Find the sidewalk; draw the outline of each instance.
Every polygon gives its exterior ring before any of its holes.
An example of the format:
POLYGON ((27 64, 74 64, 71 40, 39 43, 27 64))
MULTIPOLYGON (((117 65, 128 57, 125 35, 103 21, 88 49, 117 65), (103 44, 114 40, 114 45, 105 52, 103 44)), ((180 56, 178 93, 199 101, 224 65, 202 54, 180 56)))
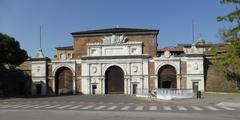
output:
POLYGON ((50 97, 34 98, 13 98, 0 100, 0 102, 15 102, 13 101, 20 102, 47 102, 52 103, 50 102, 63 103, 67 103, 71 102, 75 103, 82 102, 87 102, 100 103, 98 102, 107 103, 111 103, 115 104, 120 103, 126 104, 130 103, 137 104, 146 104, 153 105, 151 104, 162 106, 166 105, 169 106, 209 106, 214 106, 216 105, 234 107, 240 107, 240 94, 228 94, 208 93, 202 93, 202 98, 200 99, 194 98, 190 99, 186 99, 166 100, 161 100, 154 98, 144 98, 136 97, 132 95, 81 95, 61 96, 50 97))
POLYGON ((164 104, 175 105, 173 106, 178 105, 190 106, 195 105, 216 105, 236 107, 239 106, 240 108, 240 94, 227 94, 211 93, 202 93, 202 95, 201 99, 194 98, 190 99, 181 99, 171 100, 169 101, 165 100, 151 99, 154 101, 158 102, 160 104, 164 104))

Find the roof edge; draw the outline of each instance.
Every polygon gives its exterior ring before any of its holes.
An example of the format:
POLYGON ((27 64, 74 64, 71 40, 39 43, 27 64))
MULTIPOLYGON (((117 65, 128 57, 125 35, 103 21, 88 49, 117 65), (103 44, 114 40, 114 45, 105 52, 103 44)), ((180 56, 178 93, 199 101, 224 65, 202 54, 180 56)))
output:
POLYGON ((109 28, 105 29, 101 29, 91 30, 76 32, 72 32, 71 35, 75 36, 76 35, 85 35, 100 34, 105 34, 109 33, 113 34, 122 33, 147 33, 145 32, 150 33, 154 33, 158 34, 159 32, 159 30, 157 29, 150 29, 134 28, 109 28))

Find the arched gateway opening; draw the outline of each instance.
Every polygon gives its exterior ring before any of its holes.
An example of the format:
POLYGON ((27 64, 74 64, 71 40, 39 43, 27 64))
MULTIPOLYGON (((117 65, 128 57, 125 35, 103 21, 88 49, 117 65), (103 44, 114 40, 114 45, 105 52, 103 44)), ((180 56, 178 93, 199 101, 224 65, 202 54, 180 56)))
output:
POLYGON ((116 66, 111 66, 113 67, 108 68, 105 73, 105 94, 124 94, 124 73, 120 67, 116 66))
POLYGON ((177 82, 176 75, 176 71, 174 67, 170 65, 165 65, 161 67, 158 72, 158 88, 177 88, 177 82))
POLYGON ((56 72, 55 77, 55 93, 58 95, 62 95, 73 94, 73 76, 72 72, 69 68, 65 67, 63 67, 59 68, 56 72))

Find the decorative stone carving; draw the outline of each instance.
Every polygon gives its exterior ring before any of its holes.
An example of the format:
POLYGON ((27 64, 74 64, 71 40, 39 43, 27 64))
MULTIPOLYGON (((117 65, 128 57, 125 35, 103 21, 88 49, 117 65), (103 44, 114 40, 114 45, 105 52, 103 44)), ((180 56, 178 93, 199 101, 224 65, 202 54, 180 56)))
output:
POLYGON ((123 35, 119 36, 112 34, 112 36, 104 36, 102 39, 101 37, 103 44, 118 44, 125 43, 127 39, 128 38, 123 35))
POLYGON ((137 52, 137 48, 132 48, 131 54, 132 52, 133 54, 137 52))
POLYGON ((198 70, 198 64, 196 63, 193 64, 193 69, 196 70, 198 70))
POLYGON ((172 55, 171 54, 168 50, 164 52, 164 57, 168 58, 172 55))
POLYGON ((97 67, 92 67, 93 73, 96 73, 97 71, 97 67))
POLYGON ((42 48, 38 49, 37 54, 36 52, 35 58, 44 58, 44 55, 42 49, 40 49, 42 48))
POLYGON ((138 66, 134 65, 132 68, 134 73, 135 71, 135 74, 138 70, 138 66))
POLYGON ((61 57, 61 60, 66 60, 67 58, 65 54, 63 54, 59 57, 61 57))
POLYGON ((40 68, 42 67, 38 66, 37 67, 37 72, 40 72, 40 68))

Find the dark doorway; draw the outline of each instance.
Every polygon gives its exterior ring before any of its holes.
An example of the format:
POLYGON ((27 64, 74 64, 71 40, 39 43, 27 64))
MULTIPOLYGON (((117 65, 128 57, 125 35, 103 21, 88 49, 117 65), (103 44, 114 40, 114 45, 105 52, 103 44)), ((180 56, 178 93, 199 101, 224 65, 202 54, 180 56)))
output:
POLYGON ((92 93, 93 95, 96 94, 97 85, 92 85, 92 93))
POLYGON ((37 95, 41 95, 42 94, 41 90, 42 92, 42 85, 40 84, 36 84, 36 93, 37 95))
POLYGON ((59 68, 56 73, 55 76, 55 92, 56 94, 61 95, 72 94, 73 92, 73 77, 72 72, 69 68, 65 67, 61 67, 63 68, 59 68))
POLYGON ((158 72, 158 88, 177 88, 177 82, 176 75, 176 71, 174 67, 170 65, 166 65, 162 66, 158 72))
POLYGON ((133 84, 133 94, 137 94, 137 84, 133 84))
POLYGON ((105 74, 105 94, 123 94, 124 92, 124 74, 121 68, 117 66, 113 66, 109 68, 108 68, 105 74))
POLYGON ((162 84, 162 88, 171 88, 171 83, 173 82, 169 81, 163 81, 162 84))
POLYGON ((199 82, 192 82, 192 86, 194 87, 192 87, 194 92, 197 92, 199 88, 199 82))

